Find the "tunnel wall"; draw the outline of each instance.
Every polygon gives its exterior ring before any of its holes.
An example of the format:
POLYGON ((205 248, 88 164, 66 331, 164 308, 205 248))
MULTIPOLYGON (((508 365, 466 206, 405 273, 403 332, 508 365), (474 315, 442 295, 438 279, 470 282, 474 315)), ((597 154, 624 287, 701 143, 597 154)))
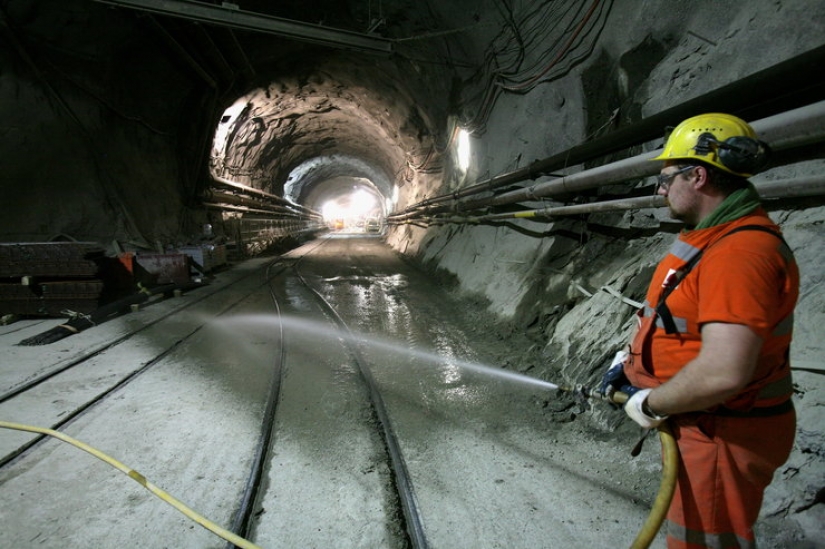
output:
POLYGON ((136 27, 130 14, 93 3, 47 2, 11 3, 0 14, 0 115, 2 135, 0 163, 3 167, 0 240, 13 242, 71 239, 109 244, 115 241, 148 249, 179 241, 189 230, 196 231, 201 223, 189 208, 192 202, 197 177, 206 170, 205 143, 197 137, 200 131, 213 124, 209 93, 201 93, 209 87, 182 67, 147 21, 136 27), (193 119, 202 120, 202 128, 193 119))
MULTIPOLYGON (((825 40, 825 4, 797 0, 776 2, 728 3, 709 2, 669 3, 667 11, 655 2, 616 1, 597 49, 569 74, 522 95, 502 95, 482 135, 472 139, 474 165, 469 175, 451 173, 443 181, 421 186, 407 201, 408 205, 497 174, 513 171, 536 159, 549 157, 604 131, 649 116, 822 45, 825 40)), ((520 371, 556 382, 595 384, 615 353, 628 338, 635 308, 601 288, 608 288, 632 300, 642 301, 652 271, 677 234, 665 211, 654 209, 575 216, 551 222, 524 221, 430 226, 398 225, 388 237, 389 243, 455 283, 460 292, 484 301, 508 332, 528 334, 542 351, 537 357, 533 347, 512 351, 521 355, 520 371)), ((821 326, 825 325, 825 282, 822 275, 825 258, 825 209, 821 198, 795 202, 781 201, 767 204, 771 217, 781 225, 799 263, 802 275, 792 354, 800 425, 793 455, 768 491, 762 521, 789 518, 811 537, 822 541, 823 510, 796 511, 824 485, 825 448, 823 402, 825 387, 822 376, 798 368, 822 369, 824 350, 821 326)), ((822 173, 823 161, 816 160, 770 170, 753 181, 822 173)), ((623 414, 596 408, 592 417, 603 428, 614 429, 623 414)), ((661 145, 661 141, 627 151, 631 156, 661 145)), ((776 546, 792 546, 796 533, 790 531, 776 546)), ((569 167, 568 174, 583 167, 569 167)))

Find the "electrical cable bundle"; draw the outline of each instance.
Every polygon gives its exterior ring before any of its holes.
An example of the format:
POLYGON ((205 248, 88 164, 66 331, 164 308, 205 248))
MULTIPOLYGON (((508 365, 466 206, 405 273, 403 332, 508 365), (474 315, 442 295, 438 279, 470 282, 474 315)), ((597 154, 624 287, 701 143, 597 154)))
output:
POLYGON ((502 16, 505 22, 504 28, 492 41, 486 52, 484 66, 471 80, 484 87, 474 95, 462 101, 462 111, 467 112, 472 110, 476 112, 470 119, 462 120, 461 126, 475 133, 482 133, 495 104, 502 91, 525 94, 542 82, 547 82, 567 74, 573 67, 591 54, 598 38, 606 23, 613 1, 592 0, 589 4, 583 1, 575 0, 576 7, 551 0, 547 0, 520 16, 504 2, 502 16), (546 37, 555 37, 548 45, 546 37))

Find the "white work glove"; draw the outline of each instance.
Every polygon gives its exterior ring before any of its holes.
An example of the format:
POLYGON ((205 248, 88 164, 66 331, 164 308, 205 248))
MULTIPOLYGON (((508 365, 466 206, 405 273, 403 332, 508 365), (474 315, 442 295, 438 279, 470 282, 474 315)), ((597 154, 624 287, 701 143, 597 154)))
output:
POLYGON ((633 394, 624 406, 625 411, 629 417, 642 427, 648 429, 653 429, 659 426, 669 416, 659 416, 646 413, 645 408, 649 411, 649 407, 645 407, 645 403, 652 389, 642 389, 633 394))

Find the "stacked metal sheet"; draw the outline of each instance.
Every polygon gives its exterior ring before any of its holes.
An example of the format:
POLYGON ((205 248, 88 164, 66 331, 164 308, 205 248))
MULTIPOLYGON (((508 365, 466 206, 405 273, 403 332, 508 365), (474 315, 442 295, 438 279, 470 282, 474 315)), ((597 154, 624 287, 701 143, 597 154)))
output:
POLYGON ((65 310, 88 314, 98 307, 104 284, 98 277, 100 263, 105 259, 104 251, 98 244, 79 242, 51 242, 47 243, 0 243, 0 314, 62 316, 65 310))

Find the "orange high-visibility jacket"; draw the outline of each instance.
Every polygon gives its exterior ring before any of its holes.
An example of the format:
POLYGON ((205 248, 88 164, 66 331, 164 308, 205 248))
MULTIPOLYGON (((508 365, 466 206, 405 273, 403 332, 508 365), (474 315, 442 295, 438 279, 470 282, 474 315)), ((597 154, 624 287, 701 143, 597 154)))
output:
POLYGON ((761 208, 757 212, 728 223, 681 234, 654 273, 641 316, 643 325, 631 346, 633 363, 626 371, 632 384, 642 387, 652 387, 667 381, 698 355, 701 345, 700 329, 703 324, 714 322, 746 325, 762 338, 763 344, 753 379, 742 392, 725 403, 726 408, 737 410, 771 406, 787 400, 793 392, 788 357, 793 325, 793 311, 798 295, 799 273, 791 251, 779 235, 779 229, 761 208), (665 319, 655 311, 667 284, 678 280, 681 270, 701 252, 699 260, 668 296, 664 304, 671 317, 671 333, 667 333, 665 319), (776 234, 752 229, 753 225, 767 228, 776 234))

